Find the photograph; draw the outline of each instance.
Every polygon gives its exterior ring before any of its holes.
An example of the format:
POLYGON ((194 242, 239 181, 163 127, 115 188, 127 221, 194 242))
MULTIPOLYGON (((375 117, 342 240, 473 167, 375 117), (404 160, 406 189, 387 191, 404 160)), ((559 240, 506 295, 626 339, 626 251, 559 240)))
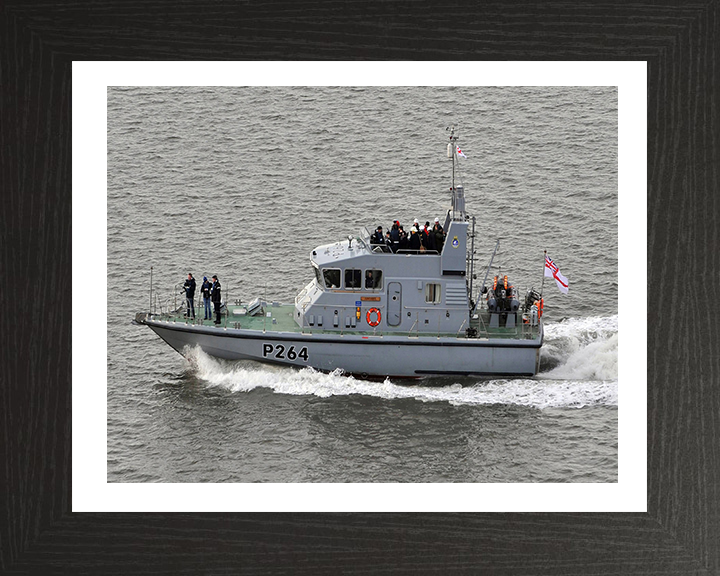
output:
MULTIPOLYGON (((107 86, 107 483, 618 483, 618 94, 617 86, 107 86)), ((623 278, 622 290, 640 299, 632 278, 623 278)))
POLYGON ((720 574, 720 361, 717 326, 698 313, 718 300, 720 167, 718 2, 648 3, 350 3, 30 3, 11 0, 0 5, 0 176, 5 309, 0 384, 0 573, 31 575, 386 574, 569 576, 704 575, 720 574))

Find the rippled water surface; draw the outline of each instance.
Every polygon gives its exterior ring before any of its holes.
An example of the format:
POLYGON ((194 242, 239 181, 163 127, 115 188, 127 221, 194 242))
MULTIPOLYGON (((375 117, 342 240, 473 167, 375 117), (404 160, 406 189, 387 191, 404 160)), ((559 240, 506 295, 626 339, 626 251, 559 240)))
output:
POLYGON ((617 92, 613 87, 463 88, 188 88, 129 87, 108 90, 108 482, 617 482, 618 346, 617 287, 617 92), (546 339, 542 350, 541 373, 533 379, 432 378, 415 382, 365 381, 337 374, 216 360, 193 348, 184 359, 146 328, 129 324, 135 313, 148 309, 150 266, 156 287, 167 292, 191 270, 196 278, 217 273, 229 299, 257 296, 288 302, 312 277, 308 254, 317 245, 344 238, 360 228, 441 216, 449 205, 450 165, 445 156, 446 126, 455 123, 460 128, 461 170, 469 211, 478 217, 477 258, 480 279, 498 237, 502 238, 499 262, 516 286, 540 286, 545 248, 571 282, 567 297, 546 282, 546 339))

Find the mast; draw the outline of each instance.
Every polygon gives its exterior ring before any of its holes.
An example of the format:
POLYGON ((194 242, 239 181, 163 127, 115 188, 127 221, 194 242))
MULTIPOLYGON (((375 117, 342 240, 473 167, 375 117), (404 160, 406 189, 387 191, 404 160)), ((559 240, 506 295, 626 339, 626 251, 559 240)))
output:
POLYGON ((455 164, 457 156, 456 146, 455 142, 458 138, 455 134, 455 128, 454 125, 445 129, 450 130, 450 134, 447 152, 447 156, 452 160, 452 185, 451 189, 452 199, 452 214, 453 220, 455 219, 456 201, 455 194, 456 196, 455 179, 455 164))
POLYGON ((455 139, 456 141, 458 137, 454 137, 454 125, 451 130, 451 134, 450 138, 452 149, 452 190, 454 194, 455 188, 455 164, 457 159, 457 155, 455 143, 455 139))
MULTIPOLYGON (((475 250, 474 246, 475 240, 475 233, 476 219, 474 215, 472 218, 471 247, 470 252, 470 272, 469 276, 470 278, 468 291, 472 303, 473 289, 474 267, 474 258, 475 250)), ((474 311, 475 306, 473 306, 474 311)))
POLYGON ((150 284, 150 306, 148 310, 151 315, 153 311, 152 306, 152 286, 153 272, 153 268, 151 265, 150 284))

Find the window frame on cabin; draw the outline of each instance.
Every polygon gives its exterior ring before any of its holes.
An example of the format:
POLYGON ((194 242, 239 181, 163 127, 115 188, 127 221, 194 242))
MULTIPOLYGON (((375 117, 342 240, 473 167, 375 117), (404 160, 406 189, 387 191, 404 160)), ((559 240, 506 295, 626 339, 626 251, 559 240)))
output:
POLYGON ((323 268, 322 273, 325 287, 331 289, 340 289, 340 285, 342 278, 342 272, 340 268, 323 268), (337 285, 335 286, 328 282, 328 273, 332 272, 337 272, 337 285))
POLYGON ((383 271, 380 269, 373 268, 371 269, 365 269, 364 280, 364 290, 379 291, 383 289, 383 271), (367 276, 369 272, 374 274, 373 278, 373 282, 374 286, 368 286, 368 282, 369 278, 367 276))
POLYGON ((442 284, 433 282, 425 282, 425 304, 438 304, 442 303, 442 284))
POLYGON ((343 278, 344 282, 344 290, 362 290, 363 279, 362 274, 362 269, 350 268, 344 270, 343 278), (352 275, 357 277, 353 279, 354 286, 348 286, 348 273, 357 273, 352 275))

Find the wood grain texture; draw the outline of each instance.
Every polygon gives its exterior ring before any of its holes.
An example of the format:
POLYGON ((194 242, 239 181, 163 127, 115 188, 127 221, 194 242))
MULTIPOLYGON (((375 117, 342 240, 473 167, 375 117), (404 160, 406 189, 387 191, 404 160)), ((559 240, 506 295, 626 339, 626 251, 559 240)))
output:
POLYGON ((542 575, 689 574, 720 574, 720 325, 704 309, 720 299, 719 177, 720 165, 720 19, 717 2, 449 2, 439 6, 426 0, 393 2, 338 1, 329 3, 99 0, 94 2, 35 3, 7 2, 0 5, 0 182, 4 202, 0 217, 0 269, 5 277, 0 328, 0 572, 11 574, 278 574, 477 573, 542 575), (648 60, 648 297, 664 305, 650 308, 648 319, 648 514, 143 514, 71 514, 71 122, 71 60, 114 60, 118 59, 275 59, 648 60), (19 299, 11 279, 33 306, 19 299))

